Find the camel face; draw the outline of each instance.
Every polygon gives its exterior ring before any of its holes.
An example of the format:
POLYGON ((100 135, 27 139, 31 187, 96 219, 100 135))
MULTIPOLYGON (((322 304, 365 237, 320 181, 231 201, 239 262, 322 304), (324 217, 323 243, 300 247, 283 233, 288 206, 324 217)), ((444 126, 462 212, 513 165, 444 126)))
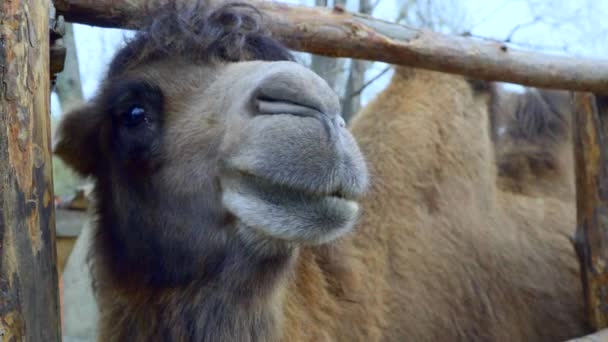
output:
POLYGON ((311 71, 292 61, 288 51, 257 31, 253 13, 248 7, 230 6, 199 19, 196 11, 190 11, 186 28, 175 28, 176 18, 159 19, 118 53, 98 94, 89 104, 66 115, 60 127, 56 153, 79 172, 95 178, 100 225, 105 227, 114 260, 125 263, 123 273, 141 272, 149 281, 164 283, 193 278, 199 268, 213 260, 223 260, 230 250, 250 246, 262 254, 275 254, 295 246, 325 243, 351 230, 358 215, 357 199, 367 187, 368 175, 363 158, 341 115, 338 97, 322 79, 311 71))
MULTIPOLYGON (((218 181, 222 207, 238 219, 238 228, 247 238, 264 237, 285 241, 313 244, 329 241, 352 228, 358 209, 355 199, 366 189, 367 173, 362 156, 353 138, 346 128, 341 116, 338 98, 321 78, 298 64, 289 61, 267 62, 254 61, 225 64, 209 70, 208 65, 201 69, 185 68, 197 90, 188 97, 175 93, 169 97, 182 97, 174 108, 166 110, 162 156, 164 167, 157 175, 167 187, 175 192, 190 193, 203 190, 210 174, 215 174, 214 181, 218 181), (197 187, 197 179, 204 180, 197 187)), ((167 74, 159 73, 163 68, 155 67, 147 82, 161 85, 176 72, 168 67, 167 74)), ((173 93, 170 88, 163 93, 173 93)))
POLYGON ((315 244, 329 241, 350 229, 355 221, 358 209, 355 199, 364 191, 367 183, 367 171, 358 147, 341 117, 338 98, 322 79, 303 67, 292 62, 246 62, 228 66, 223 74, 209 91, 226 94, 229 98, 213 112, 224 113, 225 133, 220 146, 222 201, 226 208, 244 223, 246 234, 262 234, 281 240, 315 244), (235 101, 231 92, 243 96, 235 101))
MULTIPOLYGON (((320 77, 297 63, 289 61, 249 61, 214 65, 166 65, 162 62, 131 71, 135 78, 143 78, 145 84, 153 84, 166 99, 164 108, 156 110, 162 113, 162 142, 158 142, 160 168, 155 173, 158 185, 174 193, 190 196, 203 192, 215 182, 218 189, 218 205, 238 219, 237 228, 246 239, 266 239, 307 244, 316 244, 330 241, 351 229, 357 217, 358 207, 356 200, 366 188, 368 180, 366 167, 357 145, 341 117, 339 101, 336 95, 320 77), (183 89, 182 82, 187 82, 189 89, 183 89)), ((129 127, 125 139, 132 139, 139 134, 138 128, 129 127)))

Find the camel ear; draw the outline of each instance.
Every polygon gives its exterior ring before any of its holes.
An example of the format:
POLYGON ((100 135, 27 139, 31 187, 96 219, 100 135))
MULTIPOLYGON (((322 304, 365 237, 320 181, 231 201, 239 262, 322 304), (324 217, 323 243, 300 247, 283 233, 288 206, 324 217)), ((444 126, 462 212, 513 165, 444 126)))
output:
POLYGON ((100 160, 99 138, 99 134, 101 123, 101 117, 97 112, 94 106, 89 103, 64 115, 56 132, 57 137, 54 148, 54 153, 77 172, 83 176, 88 176, 94 173, 100 160))

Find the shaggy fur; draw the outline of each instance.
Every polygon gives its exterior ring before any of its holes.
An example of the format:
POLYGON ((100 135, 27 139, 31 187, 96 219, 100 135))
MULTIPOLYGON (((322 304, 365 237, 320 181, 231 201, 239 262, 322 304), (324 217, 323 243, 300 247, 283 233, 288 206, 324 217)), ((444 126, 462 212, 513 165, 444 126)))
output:
POLYGON ((98 95, 90 103, 66 115, 60 126, 56 153, 79 172, 95 179, 97 221, 91 257, 101 315, 100 341, 275 341, 283 337, 282 297, 302 248, 330 242, 351 231, 358 215, 357 198, 364 192, 368 182, 365 162, 339 114, 339 99, 319 76, 291 61, 288 51, 264 34, 256 9, 238 3, 194 14, 191 8, 168 7, 117 54, 98 95))
MULTIPOLYGON (((497 87, 492 87, 493 95, 490 115, 499 173, 498 184, 501 189, 511 192, 542 197, 547 196, 570 202, 575 201, 574 166, 571 126, 573 111, 569 92, 531 88, 527 88, 524 94, 504 92, 497 87)), ((600 115, 608 115, 608 97, 596 94, 596 105, 600 115)))
POLYGON ((101 314, 99 341, 535 341, 560 340, 582 334, 580 292, 576 261, 568 237, 574 224, 572 209, 550 199, 543 202, 500 192, 496 186, 496 173, 487 122, 488 94, 476 92, 460 77, 399 68, 388 88, 355 119, 352 129, 372 167, 374 184, 361 202, 364 211, 357 230, 349 235, 357 215, 357 202, 368 186, 367 170, 356 143, 340 118, 337 97, 317 75, 290 61, 262 62, 289 54, 263 34, 257 13, 247 6, 230 5, 198 15, 169 10, 158 21, 153 23, 119 53, 99 94, 88 104, 64 117, 55 152, 82 174, 94 177, 98 220, 91 256, 101 314))
POLYGON ((386 340, 439 341, 557 341, 581 335, 584 331, 581 291, 577 260, 569 240, 574 228, 574 207, 553 199, 539 199, 503 192, 496 187, 496 171, 487 119, 488 93, 474 93, 461 77, 399 67, 390 84, 353 122, 352 130, 367 158, 373 179, 371 191, 361 204, 364 211, 359 230, 344 248, 354 269, 366 269, 358 274, 359 291, 351 290, 350 295, 364 302, 371 323, 361 336, 372 336, 386 340))
POLYGON ((269 61, 286 60, 293 60, 291 54, 277 42, 269 37, 262 24, 262 14, 253 7, 243 3, 235 3, 215 11, 205 10, 208 5, 202 2, 195 2, 182 4, 178 1, 167 4, 158 9, 149 9, 142 24, 144 28, 114 57, 109 69, 109 76, 121 74, 130 68, 155 61, 180 56, 195 62, 263 60, 269 61))
POLYGON ((493 99, 491 105, 491 116, 493 139, 495 145, 499 175, 498 184, 503 190, 534 196, 547 196, 569 201, 574 200, 574 175, 571 130, 572 111, 569 92, 534 88, 526 88, 525 93, 515 93, 502 90, 497 85, 493 90, 493 99))

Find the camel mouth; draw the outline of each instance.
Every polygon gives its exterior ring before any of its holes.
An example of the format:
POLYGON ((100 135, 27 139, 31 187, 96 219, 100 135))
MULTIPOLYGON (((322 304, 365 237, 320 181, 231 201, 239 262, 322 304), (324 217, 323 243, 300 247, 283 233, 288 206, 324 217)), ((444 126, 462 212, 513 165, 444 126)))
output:
POLYGON ((283 184, 279 184, 258 176, 244 175, 239 172, 238 176, 226 177, 222 178, 223 196, 223 202, 226 208, 236 217, 247 226, 263 232, 265 236, 269 236, 275 239, 313 245, 329 242, 353 229, 359 213, 359 204, 348 194, 338 188, 327 191, 313 191, 283 184))
POLYGON ((323 186, 319 186, 315 188, 303 186, 301 184, 279 181, 266 176, 259 175, 243 170, 237 170, 236 172, 240 178, 245 179, 249 182, 258 183, 260 187, 264 187, 278 191, 290 192, 296 194, 300 194, 311 199, 319 200, 325 198, 329 199, 342 200, 352 202, 356 202, 363 194, 363 192, 356 189, 349 189, 341 183, 347 183, 345 182, 339 182, 332 184, 329 182, 323 186))

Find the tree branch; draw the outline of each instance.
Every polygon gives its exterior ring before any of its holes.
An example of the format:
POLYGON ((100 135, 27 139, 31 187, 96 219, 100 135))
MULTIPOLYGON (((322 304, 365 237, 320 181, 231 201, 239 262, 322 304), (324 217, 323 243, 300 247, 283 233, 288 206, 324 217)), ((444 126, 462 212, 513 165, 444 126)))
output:
POLYGON ((387 72, 391 69, 389 65, 371 79, 363 84, 360 88, 353 92, 353 93, 346 95, 348 98, 352 98, 358 96, 370 85, 377 80, 387 72))
POLYGON ((538 16, 532 20, 528 22, 519 24, 515 26, 515 27, 511 29, 504 41, 507 42, 511 42, 513 36, 521 29, 533 26, 539 23, 542 19, 542 17, 538 16))
MULTIPOLYGON (((357 13, 349 13, 341 9, 313 8, 262 1, 255 4, 266 15, 268 27, 274 36, 292 49, 333 57, 347 57, 378 61, 464 75, 482 80, 511 82, 530 86, 587 91, 608 94, 608 61, 550 55, 515 49, 505 44, 466 37, 452 36, 395 24, 357 13)), ((140 17, 143 0, 118 1, 110 0, 54 0, 59 13, 65 16, 68 21, 107 27, 129 27, 128 23, 140 17)))

